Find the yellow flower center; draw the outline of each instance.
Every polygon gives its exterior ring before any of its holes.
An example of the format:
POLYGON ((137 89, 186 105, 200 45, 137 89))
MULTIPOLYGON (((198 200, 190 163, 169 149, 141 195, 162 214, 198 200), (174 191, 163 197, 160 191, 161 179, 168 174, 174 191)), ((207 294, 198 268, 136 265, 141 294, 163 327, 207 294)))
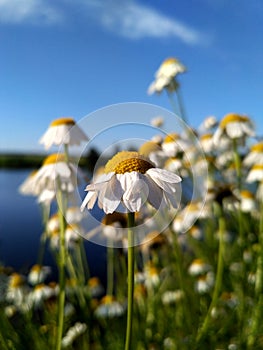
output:
POLYGON ((253 193, 247 190, 242 190, 241 192, 241 196, 244 198, 249 199, 253 199, 254 197, 253 193))
POLYGON ((251 148, 251 152, 259 152, 257 153, 263 152, 263 142, 259 143, 258 143, 252 146, 251 148))
POLYGON ((109 160, 105 166, 105 170, 104 168, 105 173, 114 172, 118 174, 123 174, 127 172, 134 172, 132 171, 138 172, 143 174, 149 169, 154 167, 154 165, 150 162, 151 161, 137 152, 133 152, 123 151, 118 153, 113 157, 113 158, 109 160))
POLYGON ((110 304, 114 301, 114 297, 110 295, 105 295, 102 299, 102 304, 110 304))
POLYGON ((163 142, 165 143, 174 142, 179 139, 179 135, 176 133, 172 133, 170 134, 169 134, 165 137, 163 142))
POLYGON ((250 121, 248 117, 239 115, 234 113, 230 113, 225 116, 220 123, 221 128, 225 129, 224 128, 228 125, 226 124, 233 123, 237 122, 242 123, 250 121))
POLYGON ((139 148, 139 153, 145 156, 150 156, 148 155, 152 152, 155 152, 161 149, 160 148, 160 147, 156 142, 150 141, 146 142, 139 148))
POLYGON ((203 259, 198 258, 196 259, 192 262, 192 266, 193 265, 203 266, 205 264, 203 260, 203 259))
POLYGON ((65 162, 65 158, 64 154, 53 154, 49 156, 44 160, 43 165, 47 165, 54 164, 58 162, 65 162))
POLYGON ((205 134, 200 137, 201 141, 211 140, 210 139, 212 138, 212 134, 205 134))
POLYGON ((263 164, 255 164, 252 168, 252 170, 263 170, 263 164))
POLYGON ((100 285, 100 281, 98 277, 93 277, 89 279, 88 284, 90 287, 95 287, 100 285))
POLYGON ((73 118, 69 117, 65 117, 57 119, 53 121, 52 121, 50 125, 51 127, 55 126, 66 125, 75 125, 75 122, 73 118))
POLYGON ((32 273, 33 272, 40 272, 41 270, 41 266, 37 264, 35 265, 31 268, 32 273))
POLYGON ((13 273, 11 276, 10 283, 10 287, 12 288, 16 288, 24 284, 24 280, 21 275, 20 275, 17 273, 13 273))

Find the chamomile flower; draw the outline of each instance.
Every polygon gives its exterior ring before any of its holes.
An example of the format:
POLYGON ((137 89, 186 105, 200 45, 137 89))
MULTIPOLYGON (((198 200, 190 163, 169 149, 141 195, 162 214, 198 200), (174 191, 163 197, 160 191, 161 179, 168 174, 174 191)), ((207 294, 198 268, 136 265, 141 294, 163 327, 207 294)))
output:
POLYGON ((182 290, 178 289, 176 290, 168 290, 163 293, 162 298, 162 303, 165 305, 169 305, 174 304, 181 301, 184 297, 184 293, 182 290))
POLYGON ((32 266, 28 275, 28 280, 31 285, 35 285, 39 283, 42 283, 51 272, 51 268, 48 266, 43 266, 36 264, 32 266))
POLYGON ((175 196, 177 184, 181 182, 181 178, 177 175, 165 170, 155 167, 148 158, 142 156, 137 152, 132 152, 124 151, 118 153, 106 164, 103 175, 94 183, 87 186, 85 190, 89 191, 81 206, 82 211, 87 206, 90 210, 94 205, 97 198, 99 207, 103 209, 106 214, 113 213, 121 205, 130 212, 138 212, 147 200, 154 208, 158 209, 167 205, 177 206, 175 196))
POLYGON ((188 269, 189 274, 193 276, 202 275, 211 270, 211 266, 208 264, 202 259, 195 259, 191 264, 188 269))
POLYGON ((16 273, 14 273, 9 276, 9 281, 6 293, 6 297, 7 301, 12 302, 15 306, 24 311, 28 310, 29 306, 27 301, 28 297, 29 288, 26 284, 26 280, 25 277, 20 274, 16 273))
POLYGON ((154 118, 151 120, 151 125, 155 127, 160 127, 164 124, 164 120, 163 117, 159 116, 161 117, 158 116, 154 118))
POLYGON ((256 210, 256 204, 255 197, 253 193, 247 190, 242 190, 240 194, 240 198, 241 200, 240 205, 240 209, 244 212, 252 212, 256 210))
POLYGON ((102 299, 100 304, 95 311, 95 316, 99 318, 111 318, 118 317, 123 315, 125 311, 125 309, 124 305, 117 301, 116 301, 114 297, 110 295, 105 295, 102 299))
POLYGON ((76 186, 77 171, 77 167, 71 163, 68 164, 65 160, 65 156, 62 154, 52 154, 45 159, 41 167, 34 176, 32 185, 33 187, 33 191, 40 193, 45 190, 53 191, 54 195, 59 182, 62 190, 68 192, 73 192, 76 186))
POLYGON ((205 134, 203 134, 200 138, 200 142, 202 147, 204 151, 204 152, 209 153, 213 151, 214 149, 213 135, 209 133, 205 134))
POLYGON ((177 59, 172 57, 164 60, 155 74, 156 77, 164 76, 169 78, 173 78, 177 75, 186 71, 186 67, 177 59))
POLYGON ((247 177, 246 180, 247 183, 250 183, 258 181, 262 181, 263 179, 263 164, 254 164, 250 171, 249 172, 247 177))
POLYGON ((161 93, 165 88, 169 91, 174 91, 178 88, 178 84, 175 79, 175 78, 178 74, 186 72, 186 68, 178 59, 174 58, 168 58, 161 64, 159 68, 155 74, 155 79, 150 85, 148 89, 148 94, 159 93, 161 93))
POLYGON ((79 145, 83 141, 88 141, 88 138, 75 122, 73 118, 69 117, 61 118, 52 121, 49 127, 45 133, 41 138, 39 142, 44 145, 45 149, 49 149, 53 145, 60 145, 64 144, 69 145, 79 145))
POLYGON ((215 278, 214 277, 214 273, 211 271, 210 271, 205 274, 200 276, 199 276, 195 284, 195 288, 199 294, 203 294, 208 293, 211 289, 213 287, 215 278))
POLYGON ((216 125, 217 127, 218 122, 216 117, 214 116, 208 116, 202 123, 199 128, 200 131, 206 131, 211 129, 215 127, 216 125))
POLYGON ((170 133, 172 134, 167 134, 163 141, 162 145, 162 149, 164 152, 168 157, 172 157, 176 156, 179 152, 181 152, 188 147, 188 145, 181 137, 178 133, 170 133))
POLYGON ((36 306, 40 306, 44 301, 48 299, 54 295, 53 290, 52 288, 42 283, 41 284, 37 284, 31 292, 30 291, 29 299, 32 304, 36 306))
POLYGON ((33 170, 29 175, 23 182, 19 187, 19 192, 23 195, 29 195, 36 196, 40 194, 36 192, 38 191, 34 191, 34 186, 33 188, 34 181, 34 177, 37 172, 37 170, 33 170))
POLYGON ((249 167, 254 165, 257 164, 263 164, 263 142, 258 142, 260 143, 254 144, 255 145, 251 146, 250 151, 246 157, 244 159, 243 163, 244 165, 249 167))
POLYGON ((219 126, 214 135, 213 139, 216 146, 220 144, 220 139, 224 136, 226 136, 231 139, 239 139, 246 136, 254 136, 254 130, 253 125, 251 121, 248 116, 240 115, 235 113, 226 114, 219 124, 219 126))

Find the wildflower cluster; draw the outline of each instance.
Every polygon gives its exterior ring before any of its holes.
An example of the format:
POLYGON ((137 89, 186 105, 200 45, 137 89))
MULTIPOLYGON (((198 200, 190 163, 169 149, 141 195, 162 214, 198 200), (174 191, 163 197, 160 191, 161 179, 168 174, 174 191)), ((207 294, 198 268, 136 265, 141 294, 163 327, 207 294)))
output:
MULTIPOLYGON (((74 195, 82 173, 69 156, 68 147, 88 139, 71 118, 53 121, 41 141, 46 147, 64 144, 64 153, 57 155, 49 155, 41 168, 32 174, 20 187, 22 193, 36 196, 43 209, 44 232, 41 238, 39 261, 25 274, 15 272, 3 267, 1 271, 0 316, 0 343, 3 350, 30 347, 37 349, 125 349, 161 349, 249 349, 259 349, 263 347, 263 152, 263 142, 256 134, 254 125, 249 116, 231 112, 218 120, 215 116, 208 116, 195 131, 187 127, 182 133, 171 129, 163 136, 158 135, 132 151, 126 150, 113 155, 94 175, 87 185, 82 204, 77 206, 74 195), (98 242, 106 242, 105 256, 87 257, 83 237, 90 239, 99 235, 98 242), (98 207, 102 215, 101 224, 87 232, 82 223, 87 211, 98 207), (97 265, 106 260, 106 272, 104 281, 90 274, 90 261, 97 265), (49 249, 57 263, 57 279, 50 267, 44 264, 43 249, 49 249), (52 211, 54 203, 57 210, 52 211)), ((187 70, 177 59, 168 59, 161 65, 149 90, 150 93, 166 90, 169 94, 178 93, 177 75, 187 70)), ((165 124, 165 119, 159 116, 152 121, 154 126, 165 124)))

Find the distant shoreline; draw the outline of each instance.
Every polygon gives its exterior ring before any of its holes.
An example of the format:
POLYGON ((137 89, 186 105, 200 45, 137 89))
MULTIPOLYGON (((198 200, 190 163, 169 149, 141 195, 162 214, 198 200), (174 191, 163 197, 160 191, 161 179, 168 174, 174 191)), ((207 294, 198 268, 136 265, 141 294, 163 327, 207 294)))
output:
MULTIPOLYGON (((18 153, 12 152, 14 153, 0 153, 0 169, 26 169, 31 168, 36 169, 40 168, 44 160, 49 154, 37 153, 36 154, 30 153, 18 153)), ((88 170, 93 170, 95 164, 99 156, 98 152, 94 149, 91 149, 87 155, 81 157, 78 161, 78 165, 87 169, 88 170)))

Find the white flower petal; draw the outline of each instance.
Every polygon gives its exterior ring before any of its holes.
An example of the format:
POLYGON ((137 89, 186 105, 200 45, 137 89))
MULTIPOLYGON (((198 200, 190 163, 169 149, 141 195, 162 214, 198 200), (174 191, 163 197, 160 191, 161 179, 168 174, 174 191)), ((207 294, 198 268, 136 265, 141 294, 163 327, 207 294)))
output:
POLYGON ((107 215, 108 214, 113 213, 117 208, 119 205, 124 191, 123 190, 120 183, 116 177, 117 176, 113 176, 107 185, 104 194, 103 205, 103 209, 107 215))
POLYGON ((173 193, 176 191, 175 184, 176 184, 182 181, 182 179, 177 175, 169 171, 163 169, 155 168, 151 168, 145 173, 149 176, 155 181, 157 185, 165 191, 169 193, 173 193))
POLYGON ((130 212, 135 212, 140 211, 141 208, 144 203, 147 199, 148 197, 149 191, 148 187, 141 174, 136 172, 130 172, 132 173, 127 173, 122 176, 126 176, 126 181, 129 182, 129 186, 123 195, 123 202, 124 204, 130 212))
POLYGON ((146 181, 148 185, 149 193, 148 197, 148 201, 155 209, 159 209, 162 205, 163 197, 163 192, 161 188, 149 177, 145 176, 146 181))
POLYGON ((229 137, 233 139, 234 138, 239 138, 243 136, 244 134, 242 130, 242 124, 239 122, 231 122, 226 125, 226 132, 229 137))

